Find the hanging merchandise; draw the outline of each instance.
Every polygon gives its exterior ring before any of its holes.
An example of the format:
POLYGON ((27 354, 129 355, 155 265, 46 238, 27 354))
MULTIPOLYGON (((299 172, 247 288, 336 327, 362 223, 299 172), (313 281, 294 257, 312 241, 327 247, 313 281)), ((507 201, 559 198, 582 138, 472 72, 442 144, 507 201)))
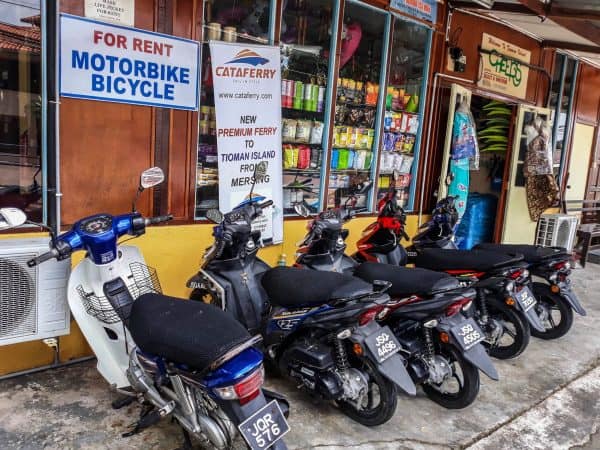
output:
POLYGON ((467 102, 464 99, 456 110, 454 117, 452 141, 452 147, 451 158, 454 160, 459 160, 464 158, 477 159, 479 151, 477 141, 476 131, 474 119, 471 113, 467 102))
POLYGON ((455 204, 459 218, 459 223, 466 210, 470 179, 469 166, 469 158, 464 158, 460 159, 452 159, 450 162, 450 175, 451 181, 448 188, 448 195, 451 196, 457 197, 455 204))
POLYGON ((509 129, 511 122, 512 108, 501 102, 493 100, 485 105, 482 109, 483 116, 481 129, 478 133, 478 139, 481 151, 490 152, 506 152, 508 145, 508 139, 509 129))
POLYGON ((550 129, 546 121, 539 117, 534 117, 533 122, 525 126, 525 130, 527 142, 527 152, 523 169, 523 174, 526 178, 526 190, 528 207, 531 219, 537 222, 543 212, 554 204, 558 197, 559 193, 559 188, 554 177, 552 170, 552 164, 550 134, 550 129))

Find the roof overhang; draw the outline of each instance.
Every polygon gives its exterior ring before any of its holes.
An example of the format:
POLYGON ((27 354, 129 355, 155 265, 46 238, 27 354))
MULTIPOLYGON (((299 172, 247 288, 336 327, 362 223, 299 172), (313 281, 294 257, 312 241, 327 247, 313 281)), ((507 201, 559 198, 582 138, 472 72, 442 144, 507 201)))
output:
POLYGON ((600 2, 596 0, 450 0, 450 5, 454 8, 458 8, 473 11, 501 22, 512 28, 535 38, 541 42, 542 47, 553 48, 569 53, 596 66, 600 67, 600 2))

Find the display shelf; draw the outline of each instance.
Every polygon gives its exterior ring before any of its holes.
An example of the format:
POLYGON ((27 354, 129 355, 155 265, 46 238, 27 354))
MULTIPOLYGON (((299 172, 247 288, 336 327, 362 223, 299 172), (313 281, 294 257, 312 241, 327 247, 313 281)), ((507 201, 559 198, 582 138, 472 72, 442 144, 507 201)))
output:
POLYGON ((282 141, 282 145, 303 145, 311 147, 322 147, 322 143, 310 143, 298 142, 286 141, 282 141))
POLYGON ((352 173, 368 173, 372 170, 370 169, 332 169, 331 168, 330 173, 334 174, 337 173, 345 173, 343 174, 352 173))
POLYGON ((313 175, 314 174, 320 174, 320 169, 289 169, 291 168, 285 169, 284 167, 283 172, 285 174, 294 174, 292 175, 305 173, 313 175))

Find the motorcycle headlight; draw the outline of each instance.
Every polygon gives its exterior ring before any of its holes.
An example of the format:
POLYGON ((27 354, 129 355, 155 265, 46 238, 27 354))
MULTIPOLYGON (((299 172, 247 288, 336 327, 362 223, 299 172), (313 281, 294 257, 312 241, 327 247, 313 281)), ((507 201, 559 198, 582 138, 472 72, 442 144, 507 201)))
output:
POLYGON ((510 292, 509 293, 514 291, 515 285, 514 281, 509 281, 505 284, 505 288, 506 292, 510 292))

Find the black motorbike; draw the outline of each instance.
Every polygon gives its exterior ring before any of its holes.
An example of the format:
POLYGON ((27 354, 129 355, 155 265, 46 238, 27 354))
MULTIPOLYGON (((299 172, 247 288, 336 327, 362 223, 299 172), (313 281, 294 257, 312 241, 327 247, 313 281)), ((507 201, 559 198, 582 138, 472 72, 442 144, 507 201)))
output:
POLYGON ((405 360, 400 353, 402 347, 389 328, 380 326, 375 320, 390 299, 385 292, 390 283, 368 283, 360 279, 335 273, 305 271, 288 267, 270 268, 256 256, 260 245, 260 233, 251 229, 251 224, 271 202, 258 203, 250 201, 222 216, 216 209, 206 214, 217 224, 213 232, 215 241, 206 254, 202 269, 188 281, 188 287, 193 289, 191 299, 213 304, 229 312, 251 331, 262 333, 265 353, 273 366, 284 375, 297 381, 308 391, 336 404, 342 412, 363 425, 372 426, 382 424, 393 416, 397 404, 397 387, 411 395, 415 395, 416 388, 405 366, 405 360))
POLYGON ((439 204, 433 214, 432 220, 423 226, 413 240, 413 245, 405 249, 401 243, 403 239, 409 239, 404 229, 406 214, 398 202, 396 191, 393 185, 388 193, 379 203, 377 221, 367 227, 357 245, 357 253, 352 257, 358 261, 377 261, 397 265, 414 264, 418 267, 447 273, 457 278, 464 285, 477 289, 477 297, 471 313, 487 335, 484 344, 488 347, 490 355, 501 359, 512 358, 523 352, 530 340, 530 321, 533 328, 543 332, 543 326, 532 306, 537 302, 528 287, 529 273, 521 255, 478 250, 472 251, 451 250, 453 243, 444 238, 452 229, 458 219, 457 210, 444 203, 439 204))
MULTIPOLYGON (((584 317, 586 314, 571 286, 570 276, 572 264, 572 255, 563 248, 557 247, 546 247, 524 244, 513 245, 509 244, 481 243, 475 246, 474 250, 490 251, 500 255, 513 254, 519 254, 523 256, 523 261, 528 274, 525 284, 537 301, 530 312, 536 314, 542 324, 542 328, 533 326, 530 334, 543 339, 554 339, 564 336, 570 329, 573 322, 573 310, 584 317), (536 277, 540 281, 534 281, 532 277, 536 277)), ((454 233, 458 216, 454 205, 455 197, 448 197, 437 203, 431 220, 422 226, 422 230, 413 240, 416 248, 434 248, 457 249, 454 240, 454 233)))
MULTIPOLYGON (((423 269, 409 269, 392 265, 369 262, 359 264, 345 254, 347 231, 343 227, 343 223, 354 215, 351 208, 335 208, 321 213, 312 221, 309 232, 302 242, 295 265, 299 267, 321 271, 350 273, 369 282, 379 279, 393 283, 388 291, 392 301, 385 306, 387 312, 380 314, 378 320, 391 328, 401 344, 409 365, 409 371, 415 383, 422 385, 424 391, 429 398, 444 407, 453 409, 466 407, 474 401, 479 391, 479 369, 492 379, 498 380, 497 373, 482 344, 486 336, 473 319, 464 317, 460 312, 468 314, 477 291, 463 288, 456 279, 448 275, 423 269)), ((298 213, 307 214, 300 207, 298 213)))

